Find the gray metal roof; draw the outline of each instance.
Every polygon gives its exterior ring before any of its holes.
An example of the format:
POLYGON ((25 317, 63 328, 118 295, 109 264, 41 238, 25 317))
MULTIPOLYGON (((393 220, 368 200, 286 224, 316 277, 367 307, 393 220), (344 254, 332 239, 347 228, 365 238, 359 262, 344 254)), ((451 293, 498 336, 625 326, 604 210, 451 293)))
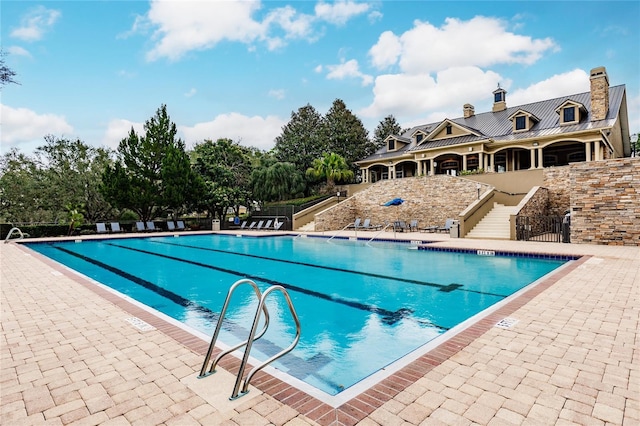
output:
MULTIPOLYGON (((507 108, 503 111, 480 113, 468 118, 461 117, 448 120, 476 132, 483 136, 469 135, 438 140, 426 140, 419 144, 413 142, 395 151, 388 152, 385 146, 372 155, 360 161, 371 161, 408 154, 412 151, 441 147, 491 139, 498 142, 514 141, 594 129, 607 128, 613 126, 620 110, 625 92, 625 85, 609 87, 609 110, 606 118, 598 121, 591 121, 591 92, 586 92, 507 108), (568 100, 579 103, 585 106, 588 114, 577 124, 560 126, 560 116, 555 110, 568 100), (529 112, 539 119, 529 131, 514 133, 512 121, 508 118, 519 110, 529 112)), ((401 135, 402 139, 409 138, 418 130, 435 129, 441 122, 423 124, 410 128, 401 135)))

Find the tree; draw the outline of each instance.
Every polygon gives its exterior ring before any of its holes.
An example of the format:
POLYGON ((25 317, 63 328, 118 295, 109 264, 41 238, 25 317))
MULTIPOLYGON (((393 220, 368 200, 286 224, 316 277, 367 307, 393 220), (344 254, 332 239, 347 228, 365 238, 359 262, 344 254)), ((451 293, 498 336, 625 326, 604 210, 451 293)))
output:
POLYGON ((374 131, 374 136, 373 143, 376 150, 384 146, 385 144, 385 139, 390 135, 400 135, 402 132, 402 128, 393 115, 387 115, 378 125, 374 131))
POLYGON ((355 173, 359 168, 353 163, 372 154, 376 151, 373 144, 368 138, 368 132, 360 120, 348 109, 342 100, 336 99, 325 116, 322 127, 322 136, 325 147, 322 154, 335 153, 342 157, 350 169, 355 173))
POLYGON ((277 201, 281 201, 301 196, 305 190, 306 184, 305 180, 294 164, 285 162, 280 162, 266 160, 262 166, 253 170, 251 177, 251 185, 253 196, 256 201, 264 202, 277 201))
POLYGON ((291 119, 287 125, 283 127, 282 134, 275 139, 274 155, 278 161, 292 163, 300 173, 304 173, 312 164, 314 159, 319 157, 325 152, 327 152, 327 146, 322 139, 321 130, 323 122, 323 118, 311 105, 307 104, 306 106, 299 108, 297 112, 292 112, 291 119))
POLYGON ((39 208, 42 202, 41 181, 38 168, 34 159, 22 153, 16 148, 12 148, 0 158, 0 220, 4 222, 34 222, 49 221, 48 213, 39 208))
POLYGON ((184 154, 185 146, 183 141, 176 138, 177 130, 175 123, 171 122, 165 105, 162 105, 150 119, 145 122, 144 135, 140 136, 132 128, 127 138, 122 139, 118 146, 116 163, 112 166, 108 167, 103 176, 102 193, 111 203, 120 208, 127 208, 137 213, 141 220, 146 221, 163 214, 168 210, 176 211, 182 209, 188 200, 192 182, 196 179, 192 174, 191 167, 184 154), (184 197, 176 195, 179 191, 184 191, 184 197))
POLYGON ((83 217, 92 222, 109 218, 112 214, 113 208, 105 199, 100 192, 102 175, 108 166, 110 159, 110 150, 103 148, 96 148, 88 145, 79 139, 73 140, 58 138, 48 134, 45 138, 45 144, 36 149, 35 154, 39 164, 43 182, 42 189, 43 200, 42 207, 56 213, 55 222, 65 220, 69 205, 76 209, 82 205, 83 217))
POLYGON ((203 143, 195 145, 193 152, 195 170, 201 178, 204 184, 204 192, 201 197, 200 204, 213 216, 223 218, 228 208, 234 208, 236 216, 239 212, 239 206, 249 204, 251 197, 250 185, 251 167, 251 151, 229 139, 219 139, 215 142, 206 139, 203 143))
POLYGON ((326 179, 328 189, 334 188, 336 181, 344 181, 352 179, 354 175, 353 171, 350 170, 348 165, 343 157, 335 153, 329 153, 320 158, 314 160, 313 167, 309 168, 306 173, 309 178, 316 179, 326 179))
POLYGON ((12 69, 5 65, 4 57, 7 55, 4 51, 0 50, 0 87, 10 83, 20 84, 12 78, 17 74, 12 70, 12 69))

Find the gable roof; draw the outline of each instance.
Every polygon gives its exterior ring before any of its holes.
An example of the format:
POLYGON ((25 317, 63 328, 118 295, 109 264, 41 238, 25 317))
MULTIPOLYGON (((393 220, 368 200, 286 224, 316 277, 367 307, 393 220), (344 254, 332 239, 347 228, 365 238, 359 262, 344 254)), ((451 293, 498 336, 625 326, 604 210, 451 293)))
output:
POLYGON ((591 121, 591 92, 586 92, 507 108, 501 111, 480 113, 467 118, 461 117, 453 119, 447 119, 433 123, 422 124, 413 127, 402 133, 401 137, 412 139, 411 143, 393 152, 387 152, 386 147, 381 148, 370 156, 357 162, 368 161, 390 157, 396 157, 416 151, 432 148, 482 141, 492 140, 498 142, 506 142, 593 129, 608 128, 613 126, 619 114, 625 94, 625 85, 609 87, 609 109, 605 119, 597 121, 591 121), (435 140, 430 140, 427 136, 420 144, 416 144, 412 137, 418 130, 428 134, 440 127, 447 121, 451 122, 472 132, 466 135, 435 140), (586 116, 580 122, 570 125, 560 125, 560 118, 556 110, 568 102, 584 106, 587 112, 586 116), (531 130, 514 133, 512 121, 508 118, 519 111, 525 111, 539 120, 531 130))

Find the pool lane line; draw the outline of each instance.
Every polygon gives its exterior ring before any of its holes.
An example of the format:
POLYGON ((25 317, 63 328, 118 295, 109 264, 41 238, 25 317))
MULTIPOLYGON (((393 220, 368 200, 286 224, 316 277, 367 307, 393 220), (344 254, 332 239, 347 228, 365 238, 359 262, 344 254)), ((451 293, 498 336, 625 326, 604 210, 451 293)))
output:
MULTIPOLYGON (((401 308, 394 312, 386 309, 353 301, 338 298, 322 293, 262 277, 251 275, 245 273, 166 255, 129 247, 107 243, 111 246, 177 261, 194 265, 266 283, 272 285, 280 285, 287 289, 357 309, 377 314, 381 317, 382 322, 389 325, 393 325, 397 322, 413 313, 411 309, 401 308)), ((79 258, 107 270, 157 293, 182 306, 187 307, 201 308, 206 313, 212 311, 155 284, 94 259, 61 247, 54 248, 79 258)), ((449 330, 449 328, 425 321, 416 319, 420 324, 429 325, 443 331, 449 330)))
MULTIPOLYGON (((246 257, 291 264, 340 272, 366 276, 370 277, 403 282, 407 283, 438 288, 441 292, 451 292, 456 290, 503 298, 509 297, 507 295, 499 294, 463 288, 462 284, 453 283, 446 285, 398 277, 394 277, 375 273, 354 271, 348 269, 329 266, 315 265, 310 263, 293 261, 283 259, 251 254, 232 252, 224 250, 215 249, 189 245, 173 243, 162 241, 157 241, 153 240, 152 243, 189 248, 200 250, 246 257)), ((119 247, 127 247, 109 243, 107 243, 119 247)))

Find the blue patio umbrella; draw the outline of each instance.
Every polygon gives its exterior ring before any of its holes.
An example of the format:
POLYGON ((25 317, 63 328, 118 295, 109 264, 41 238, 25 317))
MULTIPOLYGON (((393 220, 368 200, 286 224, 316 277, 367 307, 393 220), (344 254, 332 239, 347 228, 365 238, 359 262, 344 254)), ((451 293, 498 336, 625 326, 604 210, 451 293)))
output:
POLYGON ((401 204, 405 201, 403 199, 399 198, 394 198, 394 199, 389 201, 384 204, 384 206, 391 206, 396 205, 396 206, 401 204))

